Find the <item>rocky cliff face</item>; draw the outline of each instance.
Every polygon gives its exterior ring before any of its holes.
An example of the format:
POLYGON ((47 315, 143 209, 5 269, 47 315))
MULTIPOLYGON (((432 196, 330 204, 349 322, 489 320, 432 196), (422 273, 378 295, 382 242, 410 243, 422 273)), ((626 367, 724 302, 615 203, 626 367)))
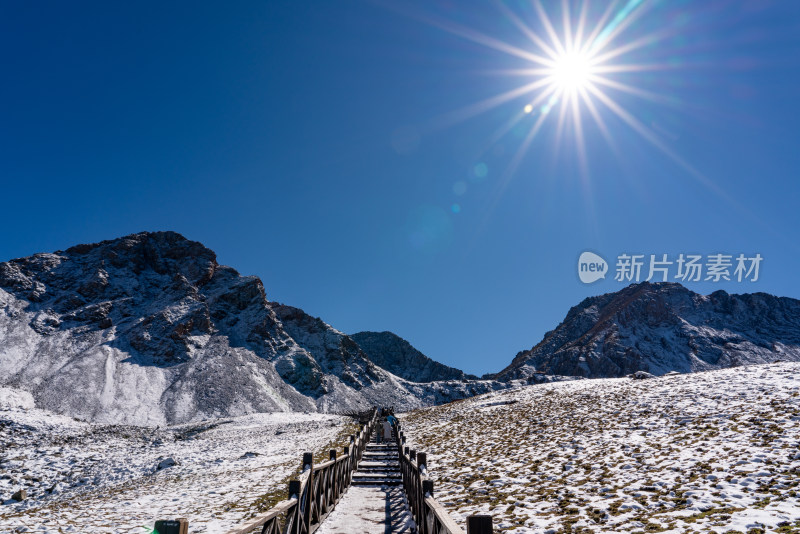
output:
POLYGON ((163 424, 265 411, 341 411, 376 404, 392 404, 403 410, 503 387, 492 382, 415 384, 403 380, 373 364, 352 339, 299 309, 269 302, 260 279, 239 275, 234 269, 218 264, 214 252, 173 232, 140 233, 110 241, 0 263, 0 383, 31 391, 39 407, 95 421, 140 424, 163 424))
POLYGON ((359 332, 350 336, 366 354, 373 363, 386 370, 402 378, 417 382, 430 382, 444 380, 459 380, 478 379, 474 376, 467 375, 462 371, 439 363, 429 358, 415 348, 406 340, 391 332, 359 332))
POLYGON ((671 371, 690 372, 781 360, 800 361, 800 301, 761 293, 733 295, 720 290, 707 296, 695 293, 676 283, 643 283, 630 286, 618 292, 588 298, 570 310, 563 322, 532 349, 519 353, 508 367, 494 377, 501 380, 528 379, 538 373, 594 377, 617 377, 641 370, 658 375, 671 371))

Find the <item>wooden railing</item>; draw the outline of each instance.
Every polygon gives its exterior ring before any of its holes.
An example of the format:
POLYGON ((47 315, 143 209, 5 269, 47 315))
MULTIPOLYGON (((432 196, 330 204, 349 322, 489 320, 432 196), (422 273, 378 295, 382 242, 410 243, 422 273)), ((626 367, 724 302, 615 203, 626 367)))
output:
POLYGON ((350 486, 352 475, 361 459, 370 437, 378 422, 377 409, 373 408, 367 423, 363 424, 359 433, 350 437, 351 445, 344 447, 342 456, 337 458, 336 450, 330 450, 330 460, 314 466, 312 453, 304 453, 302 461, 302 472, 298 479, 290 481, 287 500, 282 501, 266 512, 254 517, 246 523, 227 532, 226 534, 251 534, 260 529, 261 534, 312 534, 332 510, 345 490, 350 486))
MULTIPOLYGON (((338 458, 335 450, 330 450, 330 460, 314 466, 313 453, 304 453, 302 461, 302 471, 298 479, 289 481, 288 498, 278 503, 269 510, 226 532, 228 534, 313 534, 334 507, 351 483, 353 473, 357 468, 372 434, 377 428, 379 421, 377 409, 373 408, 357 435, 350 436, 350 445, 344 447, 342 456, 338 458)), ((417 529, 417 534, 464 534, 463 530, 433 496, 433 481, 427 477, 427 457, 426 453, 409 450, 400 422, 396 422, 395 427, 403 485, 417 529)), ((467 534, 493 534, 492 517, 485 515, 467 516, 467 534)), ((188 530, 188 520, 181 519, 173 521, 157 521, 155 532, 159 534, 185 534, 188 530)))
MULTIPOLYGON (((395 432, 398 448, 403 484, 416 525, 418 534, 465 534, 461 528, 438 501, 433 498, 434 486, 433 481, 427 477, 427 457, 426 453, 416 451, 405 445, 406 439, 399 420, 395 425, 395 432)), ((492 517, 485 515, 474 515, 467 517, 467 534, 493 534, 492 517)))

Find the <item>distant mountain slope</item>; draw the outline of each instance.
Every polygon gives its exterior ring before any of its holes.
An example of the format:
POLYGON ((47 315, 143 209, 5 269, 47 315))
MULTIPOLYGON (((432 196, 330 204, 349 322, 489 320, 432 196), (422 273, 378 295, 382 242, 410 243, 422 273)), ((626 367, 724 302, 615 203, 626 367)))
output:
POLYGON ((404 339, 391 332, 372 332, 367 331, 354 334, 350 336, 366 354, 373 363, 386 370, 405 379, 416 382, 431 382, 441 380, 455 380, 478 379, 474 375, 466 375, 463 371, 442 364, 431 359, 419 351, 404 339))
POLYGON ((407 409, 505 387, 493 382, 412 384, 374 365, 352 339, 299 309, 269 302, 259 278, 242 276, 233 269, 218 264, 213 251, 174 232, 139 233, 105 242, 0 263, 0 383, 31 391, 38 407, 95 421, 140 424, 164 424, 266 411, 341 411, 380 403, 407 409))
POLYGON ((719 291, 706 296, 695 293, 676 283, 642 283, 629 286, 618 292, 588 298, 570 310, 563 322, 532 349, 519 353, 508 367, 493 377, 500 380, 523 379, 531 377, 536 371, 552 374, 591 377, 615 377, 642 370, 659 375, 671 371, 688 372, 783 360, 800 361, 800 300, 761 293, 737 295, 719 291))

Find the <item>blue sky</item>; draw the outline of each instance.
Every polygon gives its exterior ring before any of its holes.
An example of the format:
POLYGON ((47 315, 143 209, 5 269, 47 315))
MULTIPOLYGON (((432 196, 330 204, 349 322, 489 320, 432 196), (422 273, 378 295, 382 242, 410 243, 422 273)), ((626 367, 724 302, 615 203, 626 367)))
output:
MULTIPOLYGON (((582 159, 571 113, 560 130, 557 117, 567 98, 555 102, 536 133, 521 151, 542 111, 523 112, 537 93, 523 94, 477 114, 464 113, 480 103, 543 77, 517 71, 537 67, 516 50, 542 53, 514 20, 547 39, 544 21, 531 2, 489 2, 415 1, 398 3, 345 0, 338 2, 69 2, 6 3, 0 18, 0 186, 0 261, 146 230, 175 230, 216 250, 220 262, 261 277, 271 299, 299 306, 343 331, 392 330, 435 359, 478 374, 502 369, 518 351, 530 348, 584 297, 625 287, 611 276, 587 286, 577 279, 577 258, 585 249, 597 252, 613 266, 619 254, 761 254, 759 281, 686 283, 695 291, 766 292, 797 298, 800 154, 797 124, 800 114, 800 3, 792 1, 616 2, 607 21, 620 14, 625 26, 605 49, 648 41, 603 64, 640 66, 606 76, 634 91, 603 86, 603 92, 641 127, 638 131, 596 98, 594 102, 614 149, 583 102, 578 102, 585 154, 582 159)), ((563 36, 562 3, 542 2, 556 33, 563 36)), ((586 29, 598 23, 609 3, 588 2, 586 29)), ((569 4, 574 26, 581 3, 569 4)))

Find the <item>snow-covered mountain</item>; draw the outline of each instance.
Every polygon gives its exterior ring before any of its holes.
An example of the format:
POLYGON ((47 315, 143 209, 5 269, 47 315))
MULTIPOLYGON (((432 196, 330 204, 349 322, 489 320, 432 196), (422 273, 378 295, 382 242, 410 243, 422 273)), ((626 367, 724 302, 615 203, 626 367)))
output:
POLYGON ((38 407, 98 422, 149 424, 175 423, 258 412, 287 411, 343 411, 380 403, 408 409, 502 388, 502 384, 490 381, 411 383, 373 364, 351 338, 296 308, 267 301, 262 281, 218 264, 213 251, 174 232, 138 233, 113 240, 0 263, 0 384, 31 391, 38 407))
POLYGON ((706 296, 695 293, 676 283, 642 283, 629 286, 617 292, 588 298, 570 310, 563 322, 532 349, 518 353, 509 366, 495 376, 498 380, 529 379, 539 372, 595 378, 621 376, 641 370, 660 375, 670 371, 689 372, 784 360, 800 362, 800 300, 761 293, 739 295, 718 291, 706 296))
POLYGON ((391 332, 372 332, 366 331, 354 334, 350 336, 361 348, 372 362, 398 376, 416 382, 430 382, 444 380, 457 380, 478 379, 474 376, 466 374, 461 370, 442 364, 431 359, 415 348, 406 340, 391 332))

